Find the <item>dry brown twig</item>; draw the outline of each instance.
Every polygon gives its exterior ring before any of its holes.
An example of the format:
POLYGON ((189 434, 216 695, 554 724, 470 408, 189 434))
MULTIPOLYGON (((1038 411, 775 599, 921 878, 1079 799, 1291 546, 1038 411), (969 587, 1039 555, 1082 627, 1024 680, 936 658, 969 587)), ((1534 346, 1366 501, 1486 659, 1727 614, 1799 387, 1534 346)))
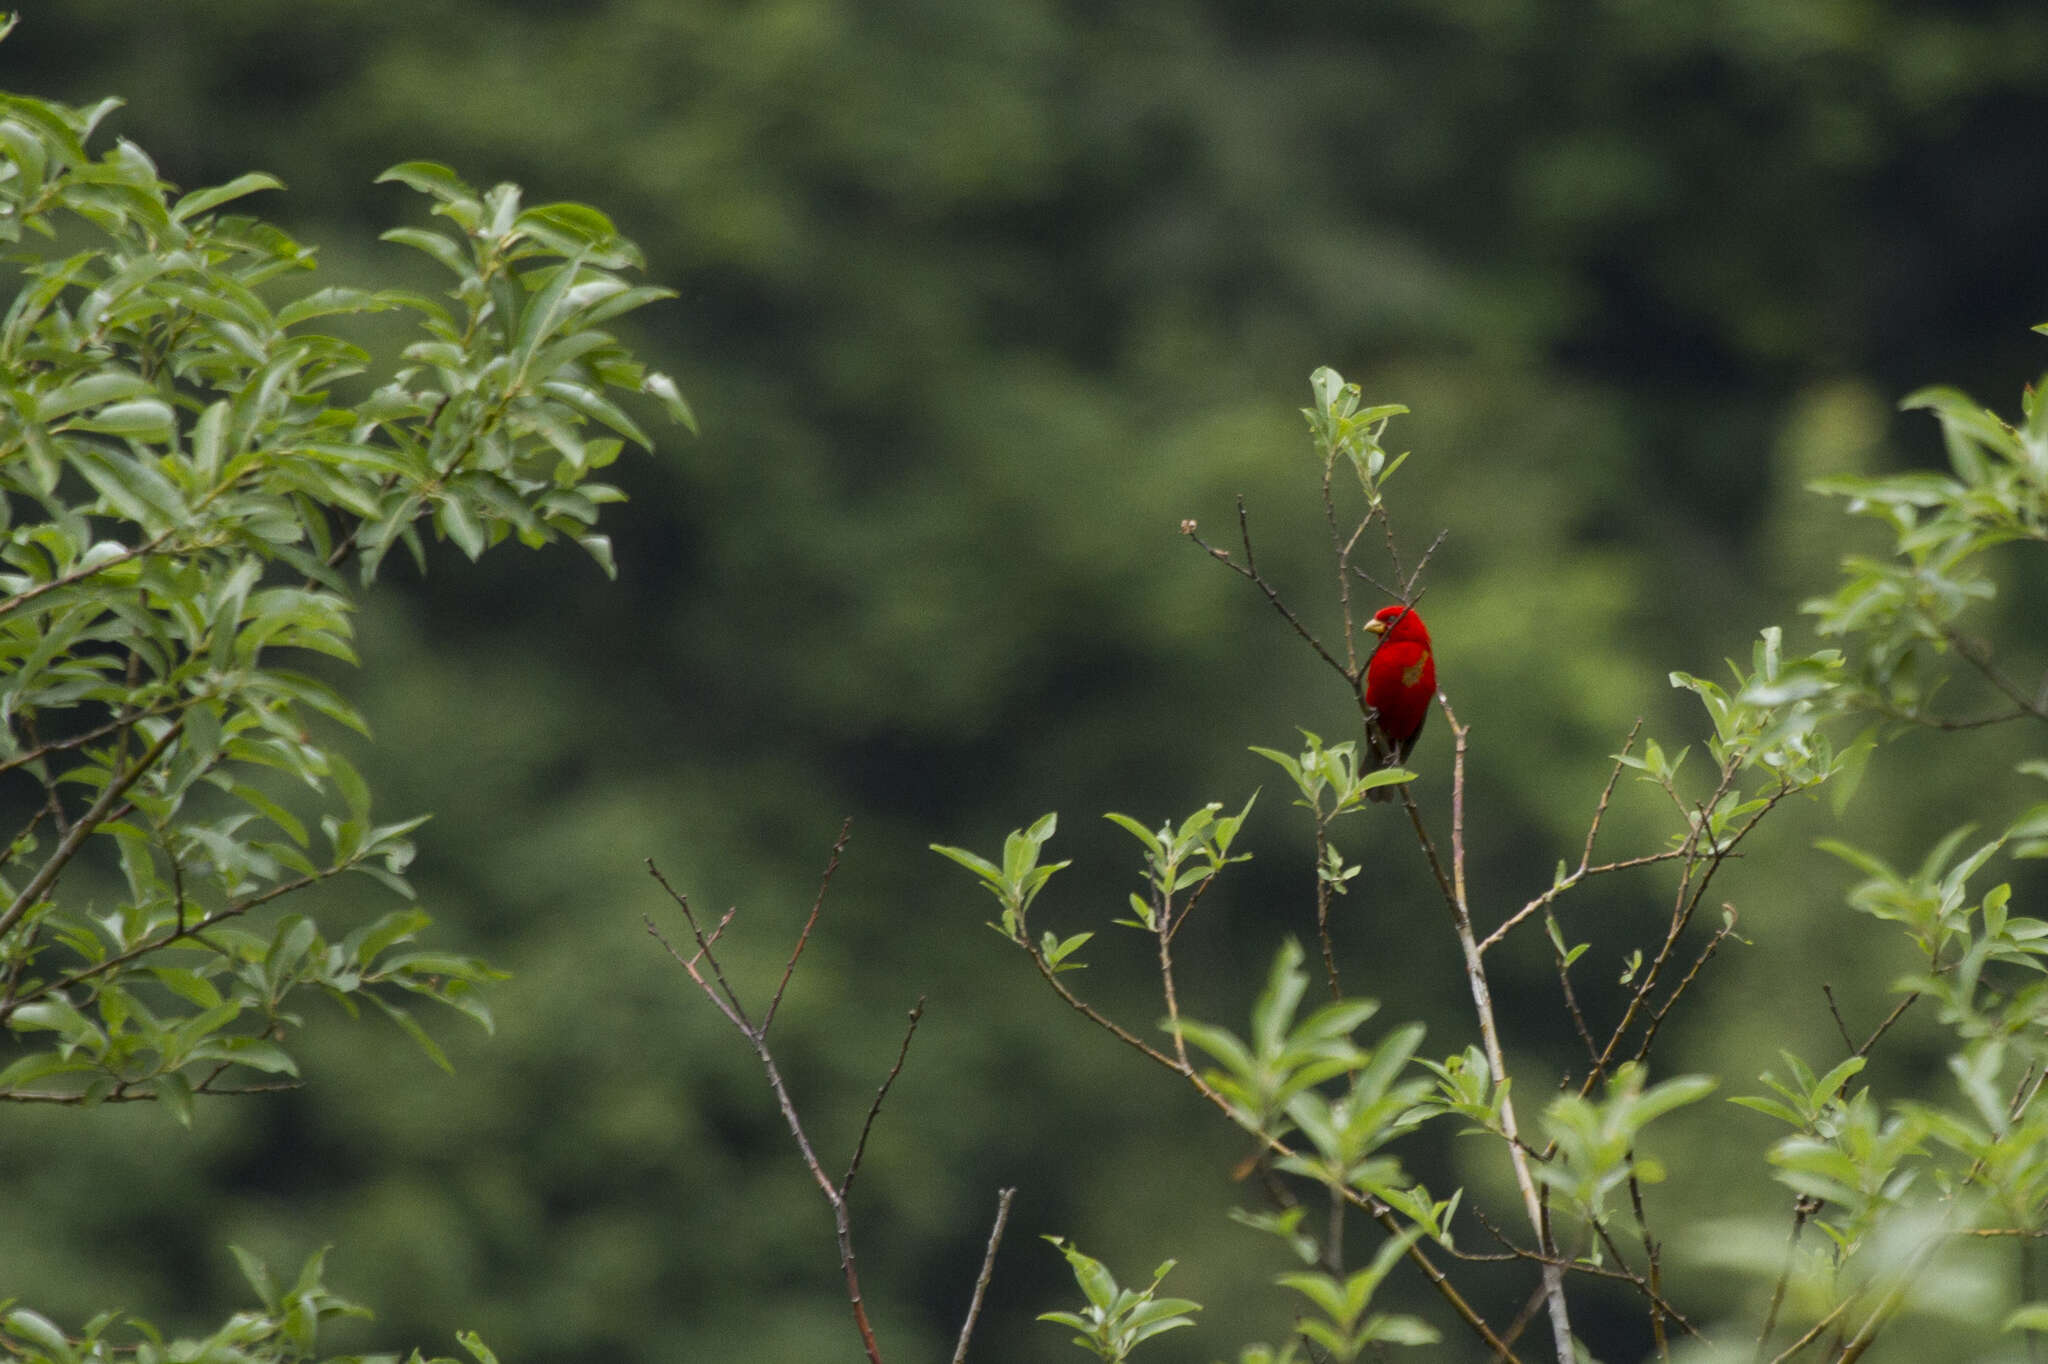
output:
MULTIPOLYGON (((696 950, 688 957, 659 929, 651 915, 643 916, 647 930, 751 1047, 764 1073, 802 1159, 832 1213, 843 1278, 859 1336, 869 1364, 881 1364, 883 1359, 862 1295, 853 1243, 849 1195, 864 1158, 869 1137, 890 1089, 900 1075, 924 1011, 924 996, 912 1007, 896 1059, 878 1087, 859 1132, 845 1172, 836 1181, 827 1174, 802 1123, 799 1111, 768 1045, 767 1034, 815 928, 850 835, 851 819, 843 823, 811 908, 759 1023, 753 1022, 713 950, 736 913, 730 908, 707 935, 685 895, 674 888, 652 859, 645 860, 649 872, 682 913, 696 950)), ((964 1361, 1007 1222, 1014 1189, 1000 1190, 998 1209, 968 1311, 956 1343, 954 1364, 964 1361)))

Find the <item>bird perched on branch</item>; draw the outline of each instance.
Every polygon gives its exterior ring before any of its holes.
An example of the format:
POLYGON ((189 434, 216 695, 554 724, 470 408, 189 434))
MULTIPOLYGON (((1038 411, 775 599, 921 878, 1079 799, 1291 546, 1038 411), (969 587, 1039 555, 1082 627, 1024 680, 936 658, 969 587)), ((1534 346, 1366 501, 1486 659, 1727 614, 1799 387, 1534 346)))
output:
MULTIPOLYGON (((1419 614, 1409 605, 1396 604, 1379 609, 1363 629, 1381 638, 1367 665, 1364 701, 1376 714, 1378 732, 1373 743, 1377 766, 1404 763, 1413 749, 1426 720, 1436 692, 1436 672, 1430 636, 1419 614)), ((1378 787, 1367 793, 1374 802, 1392 799, 1393 787, 1378 787)))

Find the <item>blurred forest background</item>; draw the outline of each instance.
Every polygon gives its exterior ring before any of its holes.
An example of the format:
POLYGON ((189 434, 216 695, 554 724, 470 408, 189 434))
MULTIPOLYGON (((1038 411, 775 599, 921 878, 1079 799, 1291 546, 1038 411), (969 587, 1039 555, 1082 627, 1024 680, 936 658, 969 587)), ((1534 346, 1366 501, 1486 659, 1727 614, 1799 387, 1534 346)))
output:
MULTIPOLYGON (((855 1355, 829 1228, 749 1054, 642 930, 668 909, 641 864, 650 855, 701 906, 739 905, 732 958, 756 991, 772 985, 843 815, 855 837, 779 1027, 779 1052, 830 1164, 842 1160, 918 995, 929 1012, 871 1143, 854 1210, 870 1309, 891 1359, 939 1358, 959 1325, 999 1184, 1021 1189, 975 1358, 1080 1358, 1034 1316, 1075 1296, 1042 1232, 1066 1233, 1131 1279, 1176 1254, 1171 1290, 1217 1306, 1148 1350, 1158 1364, 1214 1360, 1287 1330, 1273 1243, 1225 1220, 1244 1139, 1055 1003, 983 923, 992 905, 927 843, 992 848, 1005 830, 1058 808, 1069 870, 1040 904, 1047 927, 1102 928, 1137 880, 1135 848, 1100 812, 1157 820, 1266 788, 1243 841, 1259 858, 1206 902, 1183 964, 1190 1014, 1236 1026, 1281 934, 1311 934, 1306 828, 1250 745, 1352 733, 1345 695, 1251 591, 1179 538, 1183 516, 1226 544, 1242 492, 1267 572, 1329 619, 1314 465, 1298 409, 1319 363, 1416 412, 1396 424, 1395 522, 1411 555, 1447 528, 1427 581, 1444 687, 1473 731, 1474 894, 1492 918, 1539 890, 1578 843, 1611 754, 1638 715, 1672 748, 1703 727, 1666 672, 1716 673, 1768 623, 1808 640, 1796 609, 1862 539, 1802 483, 1820 474, 1938 459, 1933 422, 1893 414, 1905 391, 1948 381, 2007 411, 2043 363, 2048 300, 2048 26, 2027 0, 1383 0, 1373 3, 586 0, 33 6, 0 57, 8 87, 72 102, 124 96, 113 124, 188 188, 264 168, 291 190, 250 203, 319 248, 336 279, 432 280, 377 232, 419 208, 375 173, 415 156, 606 209, 680 295, 630 339, 692 399, 705 434, 621 464, 615 585, 574 551, 494 556, 383 585, 363 623, 366 766, 385 818, 432 810, 416 875, 442 942, 509 967, 495 1039, 444 1019, 452 1079, 380 1024, 323 1021, 301 1092, 203 1107, 191 1134, 152 1108, 0 1114, 0 1287, 61 1314, 119 1305, 190 1330, 245 1300, 226 1242, 286 1264, 331 1241, 330 1283, 381 1312, 338 1344, 443 1348, 471 1326, 511 1361, 817 1360, 855 1355)), ((1886 974, 1838 903, 1848 873, 1809 849, 1837 820, 1821 806, 1782 821, 1722 886, 1744 928, 1671 1032, 1668 1057, 1745 1093, 1780 1045, 1839 1047, 1817 980, 1886 974)), ((1373 816, 1345 844, 1370 870, 1340 910, 1348 985, 1432 1026, 1426 1054, 1471 1041, 1451 941, 1397 821, 1373 816)), ((1882 756, 1885 799, 1848 808, 1856 838, 1910 862, 2006 772, 1997 738, 1882 756)), ((1779 1219, 1788 1201, 1758 1156, 1770 1124, 1715 1100, 1673 1121, 1690 1171, 1667 1205, 1779 1219)), ((1603 982, 1661 918, 1666 888, 1649 878, 1584 891, 1570 918, 1603 982)), ((1502 956, 1495 985, 1534 1074, 1571 1052, 1545 947, 1502 956)), ((1148 943, 1106 929, 1087 990, 1142 1032, 1158 1014, 1148 943)), ((1449 747, 1439 721, 1417 752, 1423 808, 1444 819, 1449 747)), ((1757 1282, 1693 1274, 1701 1315, 1755 1310, 1757 1282)), ((1470 1179, 1479 1204, 1513 1212, 1497 1173, 1422 1166, 1433 1189, 1470 1179)), ((1591 1298, 1578 1320, 1596 1350, 1640 1353, 1591 1298)), ((1649 804, 1624 797, 1609 847, 1642 851, 1649 804)), ((2040 594, 1995 603, 2008 625, 2040 618, 2040 594)), ((1887 1003, 1843 999, 1860 1031, 1887 1003)))

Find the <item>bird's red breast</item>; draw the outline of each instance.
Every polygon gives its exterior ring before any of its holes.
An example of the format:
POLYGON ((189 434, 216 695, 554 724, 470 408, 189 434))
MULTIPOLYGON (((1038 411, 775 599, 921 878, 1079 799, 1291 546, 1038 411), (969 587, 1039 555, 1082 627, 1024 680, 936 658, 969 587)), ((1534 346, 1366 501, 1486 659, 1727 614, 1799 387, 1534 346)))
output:
POLYGON ((1402 762, 1412 750, 1426 720, 1436 692, 1436 672, 1430 636, 1419 614, 1408 606, 1396 605, 1380 609, 1364 629, 1382 637, 1367 666, 1365 700, 1377 713, 1380 728, 1394 748, 1393 758, 1402 762))

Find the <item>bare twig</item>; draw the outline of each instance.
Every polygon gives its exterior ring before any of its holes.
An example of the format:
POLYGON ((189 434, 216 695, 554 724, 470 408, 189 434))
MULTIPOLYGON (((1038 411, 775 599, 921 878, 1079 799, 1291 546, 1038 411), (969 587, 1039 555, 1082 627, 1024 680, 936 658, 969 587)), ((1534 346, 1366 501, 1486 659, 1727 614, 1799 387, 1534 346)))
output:
POLYGON ((1666 1016, 1716 952, 1723 941, 1733 932, 1737 919, 1733 906, 1723 902, 1724 922, 1702 950, 1691 968, 1661 1005, 1653 1010, 1634 1057, 1640 1062, 1647 1057, 1657 1031, 1666 1016))
POLYGON ((702 992, 748 1040, 765 1075, 802 1158, 832 1212, 844 1281, 858 1332, 870 1364, 882 1364, 882 1356, 865 1309, 852 1242, 851 1221, 843 1189, 826 1174, 805 1131, 796 1107, 761 1030, 746 1022, 744 1011, 729 987, 686 898, 671 887, 651 859, 647 859, 650 871, 681 909, 699 947, 697 957, 685 958, 648 916, 644 920, 648 931, 683 968, 702 992), (706 962, 717 985, 706 979, 696 964, 699 957, 706 962))
MULTIPOLYGON (((1641 1182, 1637 1173, 1634 1151, 1628 1153, 1629 1173, 1627 1183, 1632 1207, 1645 1255, 1645 1284, 1652 1302, 1650 1313, 1653 1337, 1661 1360, 1669 1360, 1669 1347, 1664 1328, 1665 1306, 1661 1294, 1661 1249, 1650 1230, 1644 1205, 1641 1182)), ((1686 1330, 1697 1338, 1704 1338, 1682 1317, 1674 1317, 1686 1330)))
MULTIPOLYGON (((815 924, 848 838, 850 825, 842 826, 812 907, 759 1024, 753 1024, 715 957, 714 945, 734 915, 730 909, 707 936, 685 894, 675 889, 651 859, 646 862, 650 873, 682 913, 697 950, 687 958, 659 929, 650 915, 645 917, 646 930, 682 968, 701 992, 747 1040, 765 1076, 802 1160, 831 1210, 846 1292, 869 1364, 881 1364, 882 1358, 864 1303, 853 1244, 849 1196, 864 1159, 866 1145, 886 1097, 901 1072, 926 1004, 922 996, 911 1010, 896 1059, 879 1086, 863 1122, 844 1175, 836 1182, 828 1176, 811 1142, 767 1040, 768 1029, 815 924)), ((1013 1191, 1005 1190, 972 1308, 960 1338, 956 1359, 963 1356, 986 1285, 1013 1191)))
POLYGON ((1823 1316, 1804 1334, 1771 1360, 1770 1364, 1784 1364, 1823 1336, 1846 1311, 1850 1303, 1845 1300, 1823 1316))
MULTIPOLYGON (((650 857, 645 861, 650 873, 682 911, 697 946, 696 954, 687 959, 663 936, 648 915, 645 920, 648 931, 662 944, 734 1026, 754 1040, 755 1030, 711 950, 712 945, 701 929, 686 896, 673 888, 650 857), (704 961, 717 985, 716 991, 699 971, 698 961, 704 961)), ((722 932, 735 911, 729 909, 715 932, 722 932)))
POLYGON ((1448 527, 1442 529, 1426 548, 1417 563, 1415 569, 1404 578, 1401 596, 1406 597, 1413 591, 1415 584, 1419 581, 1429 562, 1439 548, 1447 539, 1450 532, 1448 527))
MULTIPOLYGON (((926 997, 920 996, 908 1015, 908 1023, 894 1063, 880 1085, 864 1120, 848 1167, 838 1186, 842 1197, 848 1194, 862 1162, 869 1135, 889 1090, 902 1071, 908 1051, 924 1011, 926 997)), ((765 1035, 767 1024, 765 1017, 760 1031, 765 1035)))
POLYGON ((1595 843, 1626 759, 1644 723, 1639 717, 1629 732, 1609 774, 1590 821, 1579 864, 1544 893, 1532 899, 1486 936, 1479 945, 1482 954, 1496 945, 1515 927, 1562 896, 1564 892, 1593 877, 1690 856, 1688 849, 1677 849, 1596 865, 1591 860, 1595 843))
POLYGON ((1357 688, 1352 673, 1333 655, 1284 602, 1277 591, 1258 571, 1248 525, 1248 516, 1242 496, 1237 499, 1239 525, 1246 562, 1241 565, 1235 562, 1227 551, 1212 547, 1201 538, 1193 521, 1183 521, 1182 526, 1184 534, 1218 561, 1259 588, 1269 603, 1322 659, 1357 688))
POLYGON ((1831 1013, 1845 1046, 1854 1054, 1856 1049, 1836 1002, 1830 983, 1822 982, 1821 987, 1831 1013))
POLYGON ((1074 1010, 1144 1056, 1194 1083, 1200 1092, 1227 1113, 1233 1113, 1227 1101, 1209 1087, 1184 1063, 1154 1047, 1112 1020, 1070 990, 1034 945, 1028 942, 1021 942, 1048 985, 1074 1010))
POLYGON ((1346 571, 1352 552, 1361 536, 1381 509, 1376 507, 1352 530, 1348 538, 1340 532, 1332 486, 1332 479, 1335 463, 1334 459, 1325 464, 1321 485, 1322 506, 1331 541, 1345 643, 1347 676, 1357 676, 1358 665, 1349 576, 1346 571))
MULTIPOLYGON (((760 1029, 764 1037, 772 1024, 797 963, 805 948, 821 911, 828 890, 850 836, 851 815, 843 820, 840 832, 833 846, 811 910, 786 963, 784 971, 765 1011, 760 1029)), ((915 1020, 922 1007, 922 998, 917 1009, 913 1011, 912 1031, 915 1027, 915 1020)))
POLYGON ((1805 1224, 1823 1206, 1820 1200, 1801 1194, 1795 1201, 1793 1219, 1780 1272, 1774 1285, 1772 1295, 1755 1343, 1754 1364, 1765 1364, 1765 1354, 1791 1280, 1799 1241, 1805 1224))
POLYGON ((1920 992, 1915 991, 1904 996, 1901 1000, 1865 1041, 1862 1045, 1856 1048, 1852 1054, 1858 1056, 1867 1056, 1875 1045, 1882 1037, 1920 997, 1920 992))
POLYGON ((1016 1190, 1012 1187, 999 1190, 998 1208, 964 1323, 958 1337, 951 1364, 964 1364, 971 1336, 981 1309, 985 1294, 991 1280, 997 1251, 1003 1236, 1016 1190))
POLYGON ((1981 642, 1965 637, 1951 626, 1941 625, 1941 633, 1957 653, 1974 667, 2021 712, 2036 719, 2048 721, 2048 710, 2034 697, 2030 696, 1992 663, 1989 651, 1981 642))

